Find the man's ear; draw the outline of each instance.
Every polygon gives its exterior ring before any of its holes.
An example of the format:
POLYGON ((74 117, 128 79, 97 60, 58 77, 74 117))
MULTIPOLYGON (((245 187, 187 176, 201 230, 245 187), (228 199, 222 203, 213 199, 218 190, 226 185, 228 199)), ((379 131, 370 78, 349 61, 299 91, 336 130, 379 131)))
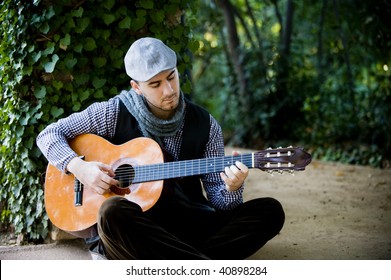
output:
POLYGON ((142 94, 138 83, 136 81, 132 80, 131 79, 130 84, 131 86, 134 91, 138 94, 142 94))

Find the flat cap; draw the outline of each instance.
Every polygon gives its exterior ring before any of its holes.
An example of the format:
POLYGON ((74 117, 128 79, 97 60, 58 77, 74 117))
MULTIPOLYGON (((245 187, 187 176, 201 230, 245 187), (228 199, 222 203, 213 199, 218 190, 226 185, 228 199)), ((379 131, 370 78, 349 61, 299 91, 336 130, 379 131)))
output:
POLYGON ((163 71, 170 69, 175 68, 177 63, 177 58, 176 53, 159 39, 149 37, 145 37, 137 40, 131 45, 124 59, 125 67, 127 75, 132 79, 137 81, 144 82, 149 80, 156 75, 163 71))

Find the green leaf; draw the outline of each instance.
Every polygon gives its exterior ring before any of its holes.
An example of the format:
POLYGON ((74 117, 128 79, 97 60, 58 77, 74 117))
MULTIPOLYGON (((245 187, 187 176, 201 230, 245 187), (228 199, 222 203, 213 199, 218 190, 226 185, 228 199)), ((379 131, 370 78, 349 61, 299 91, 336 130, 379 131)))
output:
POLYGON ((74 10, 73 9, 71 14, 73 17, 77 17, 79 18, 83 15, 84 9, 80 6, 78 9, 74 10))
POLYGON ((85 18, 78 19, 77 22, 77 26, 75 26, 75 31, 80 34, 84 32, 86 30, 89 25, 91 21, 91 19, 87 17, 83 17, 85 18))
POLYGON ((102 39, 106 40, 105 41, 110 37, 111 33, 111 31, 109 30, 102 30, 102 34, 101 35, 102 39))
POLYGON ((83 49, 83 44, 81 43, 79 43, 75 45, 74 46, 73 48, 75 52, 80 53, 81 53, 83 49))
POLYGON ((21 138, 24 132, 25 131, 24 126, 20 126, 16 128, 16 136, 20 138, 20 136, 21 138))
POLYGON ((72 108, 72 110, 76 112, 77 111, 79 111, 81 107, 81 103, 76 101, 75 103, 74 101, 74 104, 72 108))
POLYGON ((199 41, 195 40, 191 40, 188 44, 188 46, 191 52, 195 53, 198 49, 199 49, 200 45, 199 41))
POLYGON ((129 29, 131 25, 131 18, 129 17, 125 17, 124 19, 119 22, 119 28, 125 29, 129 29))
POLYGON ((27 217, 26 222, 27 226, 31 226, 34 222, 34 217, 28 216, 27 217))
POLYGON ((53 41, 56 42, 58 42, 60 39, 60 35, 59 34, 55 34, 53 37, 53 41))
POLYGON ((138 1, 136 4, 137 7, 140 7, 146 9, 153 9, 154 7, 154 1, 150 0, 145 0, 141 1, 138 1))
POLYGON ((164 10, 165 10, 167 14, 175 14, 177 12, 178 8, 178 6, 173 4, 169 4, 164 6, 164 10))
POLYGON ((75 76, 75 82, 76 86, 78 86, 86 84, 89 80, 90 79, 89 74, 85 73, 80 73, 80 74, 75 76))
POLYGON ((46 49, 44 49, 44 52, 43 50, 42 55, 46 56, 50 54, 54 54, 53 53, 55 49, 55 43, 53 42, 49 42, 47 45, 46 49))
POLYGON ((115 3, 115 0, 104 0, 102 4, 103 7, 108 10, 111 10, 115 3))
POLYGON ((84 48, 87 51, 91 51, 97 48, 97 46, 95 40, 91 37, 87 37, 85 41, 84 48))
POLYGON ((118 90, 117 87, 112 87, 112 89, 111 87, 109 91, 110 95, 114 95, 118 94, 118 90))
POLYGON ((41 119, 43 114, 43 112, 41 112, 36 114, 35 114, 31 120, 30 119, 30 124, 36 124, 37 122, 37 120, 41 119))
POLYGON ((63 46, 69 46, 71 42, 71 36, 68 34, 67 34, 60 40, 60 44, 63 46))
POLYGON ((32 72, 33 69, 32 65, 28 65, 24 67, 23 70, 23 75, 28 76, 30 76, 32 72))
POLYGON ((106 65, 107 59, 104 57, 95 57, 94 59, 93 57, 93 62, 94 66, 98 67, 98 68, 102 67, 106 65))
POLYGON ((52 17, 56 15, 56 13, 53 8, 53 6, 49 6, 46 13, 46 19, 48 20, 52 18, 52 17))
POLYGON ((147 15, 147 11, 145 10, 137 10, 136 12, 136 16, 139 17, 145 17, 147 15))
POLYGON ((40 52, 34 53, 31 55, 31 58, 34 64, 35 63, 41 58, 41 51, 38 51, 40 52))
POLYGON ((72 68, 76 65, 77 61, 77 58, 66 58, 64 62, 66 67, 69 69, 74 69, 72 68))
POLYGON ((97 40, 97 41, 101 41, 99 40, 100 38, 102 33, 102 29, 96 29, 92 30, 92 35, 94 36, 91 36, 97 40))
POLYGON ((183 92, 186 93, 191 93, 192 91, 192 86, 191 82, 187 79, 185 83, 182 85, 183 89, 183 92))
POLYGON ((22 126, 26 126, 28 123, 28 119, 29 121, 30 117, 31 116, 27 115, 23 117, 22 116, 19 120, 19 122, 22 126))
POLYGON ((110 58, 113 60, 118 59, 122 59, 124 54, 124 52, 122 50, 118 49, 112 49, 109 53, 110 58))
POLYGON ((151 12, 151 17, 154 22, 159 24, 162 23, 165 17, 165 12, 162 10, 157 10, 159 11, 155 11, 151 12))
POLYGON ((51 103, 53 104, 57 103, 59 99, 59 95, 57 94, 55 94, 51 96, 51 103))
POLYGON ((111 23, 115 21, 116 17, 112 14, 104 14, 102 17, 103 20, 106 25, 110 25, 111 23))
POLYGON ((69 16, 66 20, 66 23, 64 27, 64 30, 67 30, 63 32, 70 32, 70 30, 76 27, 76 24, 73 18, 69 18, 69 16))
POLYGON ((184 34, 183 35, 184 29, 182 26, 176 26, 176 27, 173 31, 173 33, 174 37, 178 38, 182 38, 184 34))
POLYGON ((63 83, 60 81, 54 80, 53 83, 52 82, 54 88, 58 91, 60 91, 63 87, 63 83))
POLYGON ((153 33, 154 33, 158 34, 161 29, 161 26, 157 24, 153 24, 149 26, 149 30, 153 33))
POLYGON ((36 89, 34 92, 35 97, 39 99, 41 99, 45 97, 47 92, 46 93, 46 88, 45 86, 41 86, 37 88, 36 89))
POLYGON ((56 54, 55 53, 52 57, 52 61, 50 61, 44 64, 45 72, 48 73, 52 73, 54 70, 56 64, 59 59, 58 55, 56 54))
POLYGON ((34 45, 30 45, 29 47, 28 45, 28 52, 30 53, 34 51, 35 50, 35 46, 34 45))
POLYGON ((94 98, 99 99, 103 99, 105 97, 103 93, 103 91, 104 90, 100 89, 96 91, 94 95, 94 98))
POLYGON ((102 88, 105 84, 107 80, 105 79, 100 79, 96 77, 94 77, 92 82, 94 87, 96 88, 94 89, 97 89, 102 88))
POLYGON ((39 29, 40 32, 44 34, 46 34, 50 31, 50 27, 48 23, 46 21, 39 29))
POLYGON ((63 114, 64 113, 64 109, 62 108, 58 108, 57 106, 53 106, 50 111, 51 115, 55 118, 57 118, 63 114))
POLYGON ((86 91, 82 92, 79 97, 80 97, 80 101, 82 101, 82 102, 88 99, 90 95, 90 93, 87 89, 86 91))
POLYGON ((32 138, 30 138, 26 141, 25 142, 24 146, 28 149, 31 150, 33 146, 34 142, 34 138, 30 137, 32 138))
POLYGON ((144 17, 138 17, 134 19, 133 19, 131 27, 131 29, 135 31, 140 29, 144 26, 146 22, 146 18, 144 17))

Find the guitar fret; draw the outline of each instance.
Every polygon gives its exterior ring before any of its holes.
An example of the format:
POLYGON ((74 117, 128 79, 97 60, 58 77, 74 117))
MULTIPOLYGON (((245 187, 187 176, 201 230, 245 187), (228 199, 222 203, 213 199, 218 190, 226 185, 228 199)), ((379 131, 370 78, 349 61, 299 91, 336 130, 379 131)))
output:
POLYGON ((174 168, 174 172, 173 172, 175 177, 181 177, 180 174, 181 176, 180 170, 181 172, 181 161, 178 161, 176 165, 178 165, 177 168, 174 168))

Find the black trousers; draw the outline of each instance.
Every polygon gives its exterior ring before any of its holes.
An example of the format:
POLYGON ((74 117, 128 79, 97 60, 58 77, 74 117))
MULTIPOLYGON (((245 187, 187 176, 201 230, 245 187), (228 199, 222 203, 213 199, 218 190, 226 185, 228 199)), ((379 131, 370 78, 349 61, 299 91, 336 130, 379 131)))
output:
POLYGON ((285 216, 281 204, 273 198, 260 198, 248 201, 232 210, 220 211, 212 211, 191 207, 172 201, 159 200, 157 204, 144 213, 138 205, 118 196, 107 199, 100 208, 98 223, 98 233, 107 259, 245 259, 254 253, 280 232, 284 222, 285 216))

